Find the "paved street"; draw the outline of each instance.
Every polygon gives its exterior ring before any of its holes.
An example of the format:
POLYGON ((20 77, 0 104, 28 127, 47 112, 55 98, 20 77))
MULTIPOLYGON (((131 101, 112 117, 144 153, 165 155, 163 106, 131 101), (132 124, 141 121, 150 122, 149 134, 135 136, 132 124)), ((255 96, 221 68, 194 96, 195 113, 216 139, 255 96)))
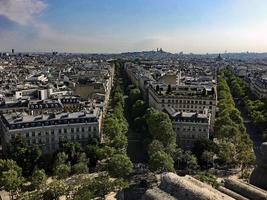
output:
POLYGON ((143 145, 143 141, 142 134, 134 131, 130 128, 129 127, 128 134, 128 147, 127 152, 130 158, 133 163, 140 163, 146 161, 147 156, 143 145))
POLYGON ((257 157, 259 156, 260 150, 260 146, 262 142, 262 140, 261 135, 258 130, 254 125, 249 119, 247 114, 244 108, 236 103, 236 105, 238 109, 241 113, 241 115, 244 121, 244 124, 250 137, 253 142, 253 149, 256 156, 257 157))

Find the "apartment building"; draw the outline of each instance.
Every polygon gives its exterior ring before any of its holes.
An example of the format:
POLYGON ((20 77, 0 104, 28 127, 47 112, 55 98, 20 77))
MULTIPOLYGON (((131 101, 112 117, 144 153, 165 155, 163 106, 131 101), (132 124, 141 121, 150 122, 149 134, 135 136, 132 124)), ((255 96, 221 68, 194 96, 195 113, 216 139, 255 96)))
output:
POLYGON ((178 86, 172 87, 162 84, 153 83, 149 85, 148 91, 149 101, 149 105, 159 110, 163 111, 167 108, 172 108, 179 112, 183 112, 203 114, 205 109, 207 109, 207 111, 211 116, 211 130, 215 122, 216 109, 217 105, 217 97, 215 89, 211 87, 206 86, 190 85, 178 86))
POLYGON ((174 109, 170 107, 169 107, 164 110, 166 111, 169 115, 171 119, 173 127, 173 129, 175 132, 177 136, 177 145, 181 148, 190 150, 194 147, 194 143, 199 140, 203 139, 207 139, 209 138, 210 130, 210 115, 207 111, 207 109, 204 110, 202 115, 198 113, 192 112, 178 112, 174 109))
POLYGON ((10 140, 16 136, 16 135, 20 135, 25 138, 29 144, 36 144, 42 149, 44 153, 51 153, 55 151, 59 148, 59 142, 68 140, 78 142, 85 145, 89 137, 95 136, 100 137, 101 126, 102 116, 102 112, 98 107, 90 110, 86 110, 78 112, 66 113, 54 114, 56 113, 49 114, 45 114, 36 116, 30 115, 26 113, 10 113, 2 114, 0 122, 1 132, 1 139, 4 153, 6 147, 10 140))
POLYGON ((267 76, 259 76, 261 77, 252 78, 250 81, 250 88, 253 93, 259 98, 262 98, 267 97, 267 76))

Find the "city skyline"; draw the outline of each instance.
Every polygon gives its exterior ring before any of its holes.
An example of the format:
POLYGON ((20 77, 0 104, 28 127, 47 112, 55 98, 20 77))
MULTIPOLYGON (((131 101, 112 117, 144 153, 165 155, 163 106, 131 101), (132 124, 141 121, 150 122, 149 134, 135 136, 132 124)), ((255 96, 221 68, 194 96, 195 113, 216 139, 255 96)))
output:
POLYGON ((97 53, 115 53, 133 51, 151 50, 160 47, 167 51, 174 53, 182 51, 195 53, 242 52, 246 51, 253 52, 267 52, 267 43, 265 39, 267 32, 267 2, 263 0, 249 1, 234 0, 234 1, 227 0, 211 1, 181 0, 177 1, 173 0, 138 0, 131 2, 127 2, 120 0, 113 1, 109 0, 90 1, 82 0, 78 2, 62 0, 55 1, 49 0, 0 0, 0 51, 10 51, 13 47, 17 51, 47 51, 97 53))

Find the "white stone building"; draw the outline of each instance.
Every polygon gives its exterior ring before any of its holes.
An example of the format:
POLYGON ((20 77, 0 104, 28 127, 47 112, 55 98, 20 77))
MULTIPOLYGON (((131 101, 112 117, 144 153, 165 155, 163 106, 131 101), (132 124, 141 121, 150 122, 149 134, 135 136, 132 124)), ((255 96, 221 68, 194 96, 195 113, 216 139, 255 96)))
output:
POLYGON ((68 140, 78 142, 85 145, 89 137, 95 136, 100 137, 101 126, 102 116, 102 112, 99 108, 95 108, 90 110, 70 113, 51 114, 35 116, 29 115, 25 113, 10 113, 2 114, 0 122, 1 132, 1 139, 4 152, 6 147, 6 146, 9 141, 17 135, 20 135, 25 138, 29 144, 36 144, 41 147, 44 153, 50 153, 55 151, 58 149, 60 141, 64 141, 68 140))
POLYGON ((165 111, 168 113, 171 119, 172 123, 173 129, 175 132, 177 137, 176 142, 178 146, 179 147, 185 149, 191 149, 194 147, 194 143, 199 140, 204 139, 209 139, 210 127, 210 115, 207 111, 207 108, 206 111, 205 109, 203 114, 188 112, 177 112, 172 108, 167 108, 165 111))
POLYGON ((189 85, 183 86, 177 86, 174 88, 172 88, 172 92, 168 94, 166 91, 168 86, 164 85, 154 84, 150 84, 148 89, 149 105, 161 111, 167 108, 172 108, 180 112, 189 112, 194 113, 203 114, 204 110, 207 109, 211 116, 211 130, 215 122, 216 109, 217 105, 217 97, 216 90, 205 86, 193 86, 189 85))

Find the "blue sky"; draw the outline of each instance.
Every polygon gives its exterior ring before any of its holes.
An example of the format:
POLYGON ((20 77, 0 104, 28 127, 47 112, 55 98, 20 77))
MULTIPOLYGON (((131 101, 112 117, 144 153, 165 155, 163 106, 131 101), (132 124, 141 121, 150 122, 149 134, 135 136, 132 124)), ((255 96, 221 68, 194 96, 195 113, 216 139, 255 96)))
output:
POLYGON ((14 48, 18 51, 49 51, 54 50, 64 52, 103 52, 107 53, 116 52, 150 50, 161 46, 165 51, 178 52, 208 53, 249 51, 260 52, 267 52, 267 0, 261 0, 139 0, 26 0, 0 0, 0 51, 6 51, 14 48))

